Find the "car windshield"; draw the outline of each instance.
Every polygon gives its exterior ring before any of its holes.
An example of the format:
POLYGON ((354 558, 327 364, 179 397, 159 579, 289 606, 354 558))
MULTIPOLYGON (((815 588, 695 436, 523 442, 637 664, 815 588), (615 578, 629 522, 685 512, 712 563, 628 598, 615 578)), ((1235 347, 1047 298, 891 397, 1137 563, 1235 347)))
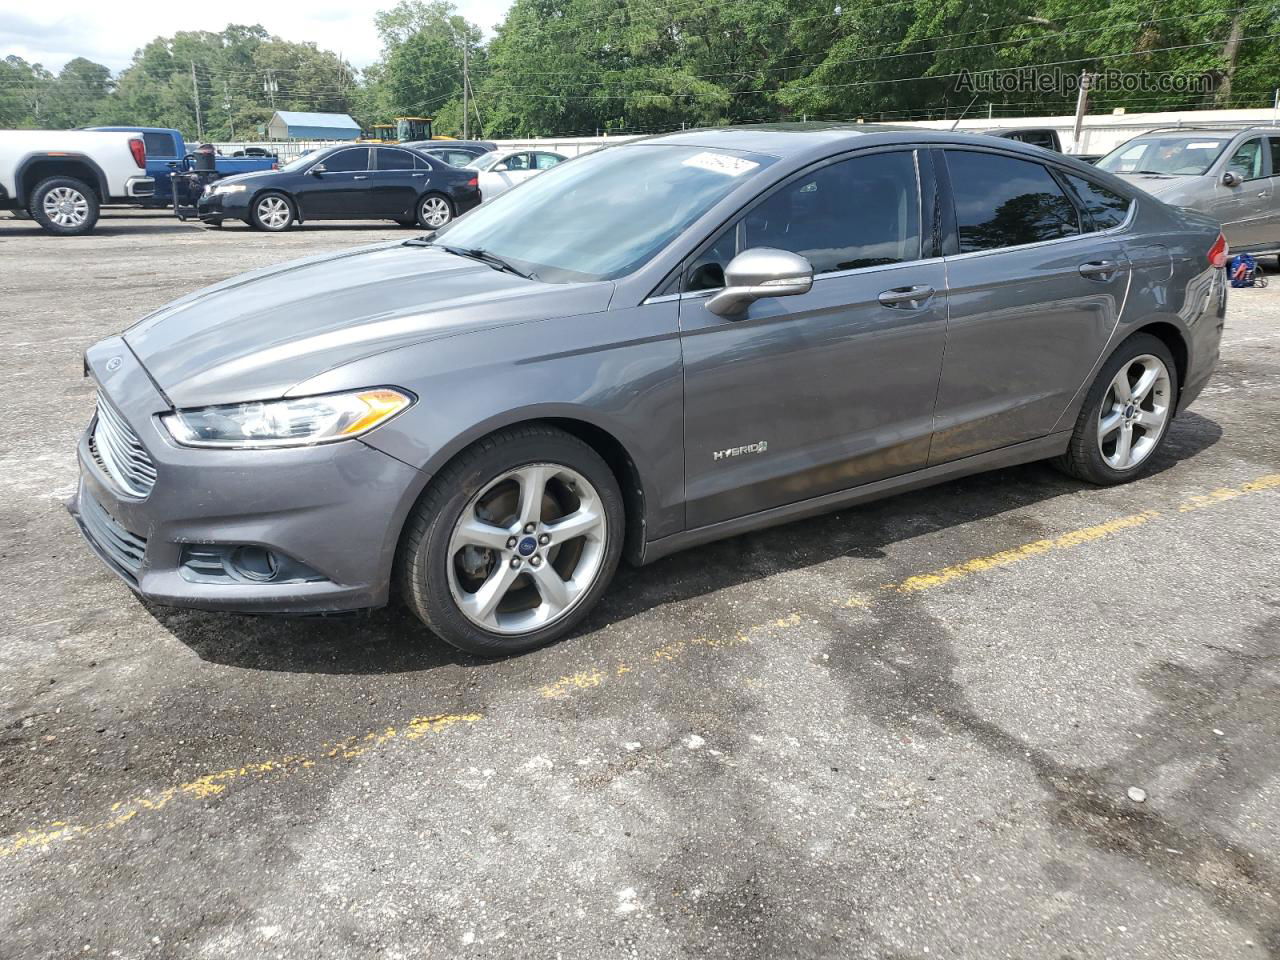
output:
POLYGON ((281 172, 295 172, 305 165, 317 159, 316 152, 313 151, 304 153, 280 167, 281 172))
POLYGON ((502 155, 496 151, 491 151, 477 157, 465 166, 469 168, 481 171, 487 171, 498 162, 502 155))
POLYGON ((1230 138, 1199 135, 1186 136, 1138 138, 1121 145, 1097 163, 1098 168, 1117 174, 1146 173, 1168 175, 1202 175, 1207 171, 1230 138))
POLYGON ((486 203, 436 234, 436 243, 455 249, 483 250, 546 282, 565 282, 613 279, 637 270, 730 191, 775 161, 772 157, 704 147, 651 144, 613 147, 561 164, 486 203))

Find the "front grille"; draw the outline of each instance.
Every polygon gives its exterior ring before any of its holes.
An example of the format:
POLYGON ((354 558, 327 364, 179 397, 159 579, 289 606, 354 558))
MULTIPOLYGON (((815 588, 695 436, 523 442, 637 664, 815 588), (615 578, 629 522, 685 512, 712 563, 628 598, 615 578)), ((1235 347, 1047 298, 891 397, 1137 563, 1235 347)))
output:
POLYGON ((99 393, 97 400, 97 412, 90 432, 89 449, 94 461, 106 477, 126 496, 145 499, 156 482, 156 469, 143 444, 128 424, 99 393))
POLYGON ((135 581, 142 567, 147 542, 146 538, 131 533, 122 526, 82 487, 80 502, 81 519, 90 537, 107 555, 112 561, 135 581))

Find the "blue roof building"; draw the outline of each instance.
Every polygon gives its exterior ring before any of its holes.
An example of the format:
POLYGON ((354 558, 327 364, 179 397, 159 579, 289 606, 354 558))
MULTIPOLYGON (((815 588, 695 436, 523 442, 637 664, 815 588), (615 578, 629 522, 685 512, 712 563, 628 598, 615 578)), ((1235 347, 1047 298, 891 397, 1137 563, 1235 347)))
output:
POLYGON ((267 125, 268 136, 274 140, 302 139, 307 140, 355 140, 361 136, 361 127, 350 115, 339 114, 284 111, 277 111, 267 125))

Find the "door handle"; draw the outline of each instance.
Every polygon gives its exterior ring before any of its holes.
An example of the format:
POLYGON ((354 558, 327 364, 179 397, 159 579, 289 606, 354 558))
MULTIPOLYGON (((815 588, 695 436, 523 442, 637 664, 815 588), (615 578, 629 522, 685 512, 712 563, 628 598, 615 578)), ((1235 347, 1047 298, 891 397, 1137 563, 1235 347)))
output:
POLYGON ((415 173, 411 175, 414 178, 420 178, 425 176, 425 174, 423 173, 415 173))
POLYGON ((353 178, 355 180, 361 180, 368 179, 367 175, 354 175, 353 178))
POLYGON ((1079 266, 1079 273, 1086 278, 1108 281, 1115 275, 1118 270, 1117 262, 1106 260, 1085 262, 1079 266))
POLYGON ((1269 191, 1259 191, 1259 193, 1256 195, 1261 198, 1269 196, 1269 191))
POLYGON ((915 285, 915 286, 895 288, 881 292, 878 296, 878 300, 884 307, 904 307, 910 309, 917 309, 935 293, 934 287, 927 285, 915 285))

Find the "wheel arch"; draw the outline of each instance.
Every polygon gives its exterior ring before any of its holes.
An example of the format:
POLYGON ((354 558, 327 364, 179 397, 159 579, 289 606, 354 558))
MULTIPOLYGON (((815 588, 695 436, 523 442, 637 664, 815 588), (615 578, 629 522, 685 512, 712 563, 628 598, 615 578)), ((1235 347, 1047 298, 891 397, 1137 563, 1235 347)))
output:
POLYGON ((82 153, 59 153, 55 155, 48 153, 32 153, 25 156, 18 166, 15 178, 15 199, 24 206, 28 203, 30 194, 39 182, 51 176, 67 176, 83 181, 95 191, 99 203, 105 203, 110 195, 108 181, 102 168, 93 160, 82 153))
POLYGON ((1176 370, 1179 398, 1186 383, 1190 360, 1189 346, 1187 338, 1182 330, 1175 324, 1166 320, 1156 320, 1139 327, 1132 331, 1129 336, 1140 333, 1144 333, 1154 336, 1165 344, 1174 358, 1176 370))
MULTIPOLYGON (((557 410, 541 412, 533 412, 480 425, 437 454, 423 469, 432 479, 450 463, 473 446, 500 430, 540 425, 556 428, 582 441, 602 458, 613 474, 623 495, 625 526, 623 555, 630 562, 639 564, 644 552, 646 524, 646 498, 643 479, 632 453, 615 431, 573 412, 557 410)), ((432 480, 428 479, 416 493, 400 521, 400 529, 396 531, 396 542, 402 541, 407 520, 412 513, 412 506, 425 496, 432 480)))

